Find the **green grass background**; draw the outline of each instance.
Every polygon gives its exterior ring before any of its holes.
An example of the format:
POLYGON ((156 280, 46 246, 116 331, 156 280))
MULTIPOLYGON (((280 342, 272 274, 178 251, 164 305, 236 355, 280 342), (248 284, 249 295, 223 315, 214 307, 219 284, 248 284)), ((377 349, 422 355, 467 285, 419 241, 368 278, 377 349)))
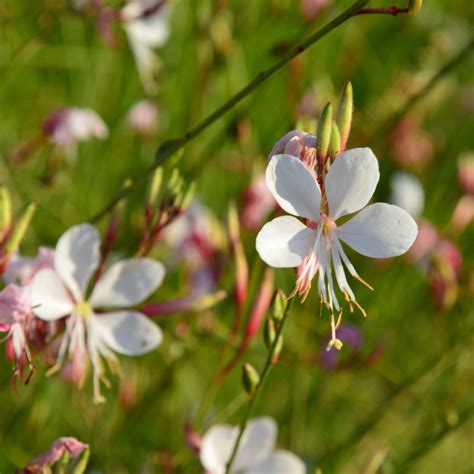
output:
MULTIPOLYGON (((142 142, 128 130, 124 120, 129 107, 144 95, 130 50, 119 28, 120 46, 113 50, 100 40, 92 19, 63 10, 62 1, 0 0, 0 178, 13 192, 17 211, 34 199, 39 207, 21 250, 32 256, 39 244, 53 245, 66 228, 86 220, 103 206, 127 177, 134 177, 151 164, 159 141, 181 135, 274 61, 290 46, 327 22, 352 2, 337 0, 312 23, 304 22, 296 0, 175 1, 171 22, 171 37, 159 53, 162 65, 159 81, 160 132, 154 140, 142 142), (81 144, 76 164, 67 164, 55 148, 45 147, 23 165, 13 165, 9 158, 14 147, 36 135, 42 120, 52 109, 68 104, 94 108, 110 126, 110 139, 81 144), (46 185, 43 178, 47 172, 52 178, 46 185)), ((473 472, 473 375, 472 354, 473 302, 472 248, 474 235, 472 225, 456 239, 465 259, 459 300, 449 312, 436 312, 424 278, 419 269, 402 257, 382 266, 350 253, 361 275, 375 287, 375 293, 358 286, 357 294, 369 317, 347 316, 364 334, 366 351, 383 339, 385 351, 377 364, 329 374, 301 360, 315 359, 329 330, 327 318, 320 319, 316 293, 303 305, 296 304, 285 332, 284 358, 270 375, 254 413, 272 416, 279 422, 279 445, 303 457, 310 473, 320 466, 324 473, 403 472, 426 474, 473 472), (385 460, 374 470, 365 470, 379 454, 385 460)), ((382 126, 451 58, 467 44, 472 33, 474 9, 470 0, 426 0, 419 16, 364 16, 351 19, 254 91, 252 95, 187 146, 179 161, 173 162, 187 180, 196 180, 199 197, 224 222, 229 201, 236 200, 256 172, 263 169, 273 143, 296 124, 298 104, 307 91, 313 89, 318 112, 329 99, 335 102, 346 79, 353 82, 356 108, 350 146, 371 146, 380 160, 381 182, 374 199, 385 200, 389 195, 388 180, 395 167, 386 137, 379 134, 382 126), (244 121, 251 133, 239 140, 235 130, 244 121)), ((92 445, 91 470, 107 473, 164 472, 163 465, 170 460, 178 473, 202 472, 197 459, 187 452, 183 437, 184 421, 195 415, 220 364, 220 351, 234 315, 230 297, 208 314, 179 314, 158 320, 166 339, 156 351, 139 359, 123 358, 124 378, 114 380, 105 405, 93 406, 89 383, 82 391, 56 377, 46 378, 42 361, 30 385, 13 392, 10 385, 10 363, 0 359, 0 472, 9 473, 45 449, 59 436, 73 435, 92 445), (136 385, 136 401, 127 408, 118 398, 119 385, 136 385), (175 329, 184 320, 191 326, 184 338, 175 329)), ((450 236, 449 219, 462 191, 457 181, 457 157, 473 147, 473 54, 436 85, 414 108, 435 148, 429 165, 415 172, 424 185, 426 196, 425 216, 450 236)), ((237 423, 241 413, 242 391, 238 367, 220 389, 199 431, 215 421, 237 423)), ((127 202, 118 243, 129 253, 139 237, 141 208, 147 190, 140 186, 127 202)), ((158 301, 186 293, 183 270, 171 270, 154 300, 158 301)), ((246 233, 243 241, 255 281, 263 269, 254 249, 255 235, 246 233)), ((266 349, 258 335, 244 359, 259 368, 263 365, 266 349)), ((277 270, 276 283, 287 291, 291 289, 292 271, 277 270)), ((232 291, 233 261, 228 258, 221 286, 232 291)), ((169 252, 163 243, 155 255, 164 259, 169 252)), ((405 5, 381 0, 369 6, 405 5)))

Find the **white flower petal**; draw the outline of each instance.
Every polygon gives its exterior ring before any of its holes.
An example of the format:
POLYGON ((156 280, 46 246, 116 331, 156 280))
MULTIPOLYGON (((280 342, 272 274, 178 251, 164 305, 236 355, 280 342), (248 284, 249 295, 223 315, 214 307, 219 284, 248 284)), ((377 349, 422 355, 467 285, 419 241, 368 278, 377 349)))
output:
POLYGON ((213 474, 223 474, 225 471, 225 466, 231 455, 232 450, 238 434, 238 428, 227 425, 215 425, 207 430, 202 439, 200 454, 200 459, 201 463, 205 469, 213 474))
POLYGON ((386 258, 400 255, 406 252, 415 241, 418 231, 417 225, 413 218, 404 210, 396 206, 384 203, 377 203, 367 207, 343 225, 336 229, 337 236, 362 255, 375 258, 386 258))
MULTIPOLYGON (((277 427, 273 419, 266 417, 260 417, 248 422, 247 426, 243 433, 240 445, 232 467, 232 472, 239 472, 250 468, 257 463, 269 457, 275 444, 277 433, 277 427)), ((200 459, 202 464, 205 469, 213 474, 223 474, 225 471, 225 467, 231 455, 234 444, 238 435, 238 428, 227 425, 214 425, 203 435, 200 455, 200 459)))
POLYGON ((266 179, 267 185, 279 205, 288 213, 318 221, 320 214, 321 193, 317 182, 315 178, 308 168, 297 158, 290 155, 274 155, 268 165, 266 171, 266 179))
POLYGON ((401 171, 393 175, 390 181, 391 190, 390 203, 398 206, 406 210, 410 215, 416 219, 421 215, 424 207, 424 191, 421 183, 413 174, 401 171))
POLYGON ((41 269, 34 277, 30 285, 31 293, 31 303, 34 314, 41 319, 48 321, 55 320, 70 314, 73 308, 73 303, 64 285, 59 277, 53 269, 41 269))
POLYGON ((316 231, 306 226, 296 218, 289 216, 283 216, 274 219, 268 223, 264 225, 257 236, 256 243, 256 248, 260 256, 268 265, 278 268, 288 268, 295 267, 302 263, 314 242, 316 237, 316 231))
POLYGON ((306 474, 306 468, 304 462, 299 457, 288 451, 282 450, 278 450, 274 452, 267 458, 255 465, 245 471, 245 474, 306 474))
POLYGON ((237 471, 247 469, 270 456, 275 446, 277 435, 277 426, 274 420, 269 417, 259 417, 248 422, 243 434, 239 448, 233 466, 233 470, 237 471))
POLYGON ((357 148, 346 151, 340 154, 330 168, 325 179, 325 189, 328 201, 329 213, 329 217, 334 220, 340 217, 357 211, 361 209, 368 203, 374 192, 379 180, 379 175, 378 161, 370 148, 357 148))
POLYGON ((141 302, 153 293, 162 282, 165 274, 165 270, 163 264, 154 260, 146 258, 138 258, 120 261, 111 266, 98 281, 89 300, 92 307, 114 307, 116 308, 132 306, 141 302))
POLYGON ((92 326, 98 333, 107 346, 118 353, 131 356, 144 354, 156 348, 161 342, 163 337, 161 329, 147 317, 140 313, 135 311, 119 311, 89 316, 94 319, 92 326))
POLYGON ((96 228, 89 224, 85 223, 80 225, 74 226, 63 234, 57 243, 54 256, 55 268, 60 277, 69 289, 77 301, 80 301, 83 297, 89 281, 99 264, 100 258, 100 237, 96 228))

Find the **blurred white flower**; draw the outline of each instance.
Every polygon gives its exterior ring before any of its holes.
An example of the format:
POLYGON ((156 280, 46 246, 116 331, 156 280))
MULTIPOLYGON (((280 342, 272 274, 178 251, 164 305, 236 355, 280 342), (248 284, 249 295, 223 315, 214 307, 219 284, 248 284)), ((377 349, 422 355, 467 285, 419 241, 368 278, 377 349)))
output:
POLYGON ((141 100, 133 105, 129 111, 127 117, 127 122, 132 130, 145 137, 151 136, 156 132, 158 124, 158 110, 156 104, 149 100, 141 100))
POLYGON ((425 198, 424 195, 424 191, 420 181, 413 175, 409 173, 400 171, 394 174, 390 179, 391 194, 389 202, 398 206, 407 211, 413 218, 417 219, 423 212, 425 198))
POLYGON ((340 312, 340 306, 334 290, 333 275, 351 310, 354 305, 364 312, 357 302, 346 278, 344 265, 353 277, 364 283, 357 273, 342 247, 341 240, 359 253, 372 258, 384 258, 402 255, 412 246, 417 234, 417 224, 409 214, 399 207, 383 203, 377 203, 366 207, 374 192, 379 179, 378 161, 370 148, 357 148, 339 154, 327 173, 324 182, 324 193, 322 194, 314 173, 307 168, 300 159, 289 155, 275 155, 269 162, 266 172, 267 185, 278 203, 286 212, 306 219, 306 224, 291 216, 279 217, 264 225, 257 237, 256 248, 261 258, 270 266, 287 268, 301 266, 294 291, 301 295, 307 295, 312 280, 318 273, 318 291, 322 300, 331 312, 332 338, 330 345, 341 346, 335 335, 334 309, 340 312), (339 218, 360 211, 339 227, 336 222, 339 218))
POLYGON ((51 113, 43 122, 43 130, 53 144, 67 148, 74 147, 78 142, 87 140, 93 137, 100 139, 105 139, 108 135, 108 128, 100 116, 94 111, 88 108, 66 107, 57 110, 51 113))
MULTIPOLYGON (((291 452, 283 450, 275 450, 277 434, 277 426, 273 419, 266 417, 260 417, 248 422, 243 434, 240 445, 232 466, 232 473, 247 474, 305 474, 306 469, 302 460, 291 452)), ((240 429, 227 425, 213 425, 204 435, 201 442, 200 461, 208 474, 225 474, 226 464, 229 460, 240 429)))
POLYGON ((39 247, 37 255, 35 258, 24 257, 17 252, 13 255, 3 276, 3 281, 7 284, 12 284, 12 283, 25 285, 29 284, 36 273, 43 268, 53 268, 54 264, 54 250, 47 247, 39 247))
POLYGON ((169 27, 168 22, 169 12, 169 8, 165 0, 129 0, 126 6, 121 9, 120 16, 123 27, 127 35, 130 46, 134 55, 141 81, 146 92, 151 93, 156 92, 156 85, 155 76, 159 65, 158 58, 153 50, 165 44, 169 36, 169 27))
POLYGON ((145 258, 128 259, 115 263, 104 273, 91 290, 90 296, 86 296, 92 278, 100 263, 100 237, 98 231, 88 223, 70 228, 59 240, 54 253, 54 269, 46 268, 37 272, 31 283, 31 299, 33 310, 37 317, 46 321, 54 321, 67 316, 65 328, 58 354, 56 369, 60 368, 67 354, 82 370, 84 375, 89 358, 92 364, 94 379, 94 393, 96 401, 103 401, 100 392, 100 378, 105 381, 103 364, 100 358, 105 358, 111 367, 117 366, 117 360, 113 352, 133 356, 143 354, 150 351, 159 345, 162 339, 162 333, 159 327, 138 311, 130 310, 97 313, 96 308, 127 308, 141 302, 153 293, 163 280, 165 271, 161 263, 145 258))

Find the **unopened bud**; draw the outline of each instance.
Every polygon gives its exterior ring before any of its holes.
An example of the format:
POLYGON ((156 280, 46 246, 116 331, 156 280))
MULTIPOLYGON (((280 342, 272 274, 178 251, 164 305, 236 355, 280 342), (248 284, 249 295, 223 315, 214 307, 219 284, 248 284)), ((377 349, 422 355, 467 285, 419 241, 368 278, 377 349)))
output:
POLYGON ((237 209, 234 203, 229 206, 228 215, 228 231, 230 239, 233 243, 239 241, 240 237, 240 228, 238 214, 237 209))
POLYGON ((330 143, 331 133, 331 127, 333 112, 332 103, 327 103, 323 110, 318 126, 317 133, 317 148, 318 160, 324 163, 327 157, 330 143))
POLYGON ((187 189, 184 193, 180 204, 180 207, 182 211, 186 210, 189 206, 194 196, 195 192, 196 186, 195 182, 191 182, 193 183, 190 183, 187 189))
POLYGON ((283 345, 283 336, 280 334, 275 345, 275 347, 272 359, 272 363, 275 364, 278 362, 279 356, 281 352, 283 345))
POLYGON ((242 380, 243 386, 248 395, 252 397, 260 381, 260 377, 258 373, 253 366, 247 363, 242 366, 242 380))
POLYGON ((5 186, 1 186, 0 189, 0 232, 6 231, 10 228, 12 219, 12 207, 11 198, 10 194, 8 190, 5 186))
POLYGON ((348 141, 351 128, 352 119, 353 111, 353 91, 351 82, 349 80, 346 84, 341 94, 338 106, 336 121, 340 133, 341 143, 341 151, 345 150, 348 141))
POLYGON ((276 337, 276 331, 275 324, 272 319, 267 319, 265 323, 264 332, 264 341, 267 348, 269 349, 272 347, 276 337))
POLYGON ((279 289, 276 294, 273 306, 273 311, 272 316, 275 322, 279 322, 283 319, 287 305, 287 301, 286 296, 283 291, 279 289))
POLYGON ((87 467, 89 461, 90 453, 90 449, 86 447, 77 460, 73 469, 70 470, 71 474, 83 474, 85 471, 87 467))
POLYGON ((149 196, 149 203, 153 205, 156 201, 161 187, 163 176, 163 168, 159 167, 154 171, 150 187, 149 196))
POLYGON ((10 254, 14 253, 17 249, 27 230, 36 209, 36 203, 30 203, 22 215, 19 219, 16 224, 13 232, 7 243, 6 248, 6 253, 10 254))
POLYGON ((332 127, 330 143, 329 150, 329 156, 332 162, 333 161, 334 161, 341 149, 341 139, 340 135, 339 130, 336 123, 333 123, 332 127))
POLYGON ((412 13, 414 14, 418 13, 422 6, 422 0, 409 0, 408 9, 408 11, 411 15, 412 13))

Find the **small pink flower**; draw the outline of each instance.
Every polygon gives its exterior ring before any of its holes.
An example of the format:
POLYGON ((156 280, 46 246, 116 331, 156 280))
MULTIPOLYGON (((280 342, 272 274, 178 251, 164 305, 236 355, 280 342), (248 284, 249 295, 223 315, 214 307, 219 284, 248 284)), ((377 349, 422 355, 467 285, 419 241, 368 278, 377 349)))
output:
POLYGON ((156 104, 149 100, 141 100, 131 107, 128 113, 127 120, 128 124, 133 131, 144 137, 148 137, 153 136, 156 132, 158 124, 158 110, 156 104))
POLYGON ((32 359, 28 344, 28 334, 34 318, 32 314, 29 288, 11 284, 0 292, 0 331, 4 332, 8 332, 6 338, 11 349, 12 357, 15 362, 15 367, 14 376, 19 374, 22 379, 25 365, 29 363, 32 369, 32 359))
POLYGON ((43 131, 49 138, 51 142, 61 147, 70 148, 75 146, 78 142, 87 140, 93 137, 100 139, 105 139, 108 135, 108 129, 106 125, 99 115, 91 109, 86 108, 68 107, 64 107, 53 112, 43 121, 43 131))
POLYGON ((14 254, 11 259, 4 275, 3 274, 3 279, 7 284, 14 283, 25 285, 28 285, 39 270, 46 268, 53 268, 54 264, 54 250, 48 247, 40 247, 35 258, 24 257, 18 254, 14 254))
POLYGON ((312 21, 327 8, 331 4, 332 0, 300 0, 300 7, 304 18, 308 21, 312 21))
POLYGON ((73 459, 78 458, 84 450, 89 448, 89 446, 73 437, 62 437, 55 441, 51 446, 48 451, 32 459, 23 471, 26 474, 30 474, 46 472, 50 472, 49 468, 62 457, 66 453, 73 459))
POLYGON ((292 130, 284 135, 282 138, 277 141, 268 156, 269 162, 273 156, 281 153, 293 156, 298 158, 311 170, 315 167, 317 159, 316 156, 316 135, 299 130, 292 130))

